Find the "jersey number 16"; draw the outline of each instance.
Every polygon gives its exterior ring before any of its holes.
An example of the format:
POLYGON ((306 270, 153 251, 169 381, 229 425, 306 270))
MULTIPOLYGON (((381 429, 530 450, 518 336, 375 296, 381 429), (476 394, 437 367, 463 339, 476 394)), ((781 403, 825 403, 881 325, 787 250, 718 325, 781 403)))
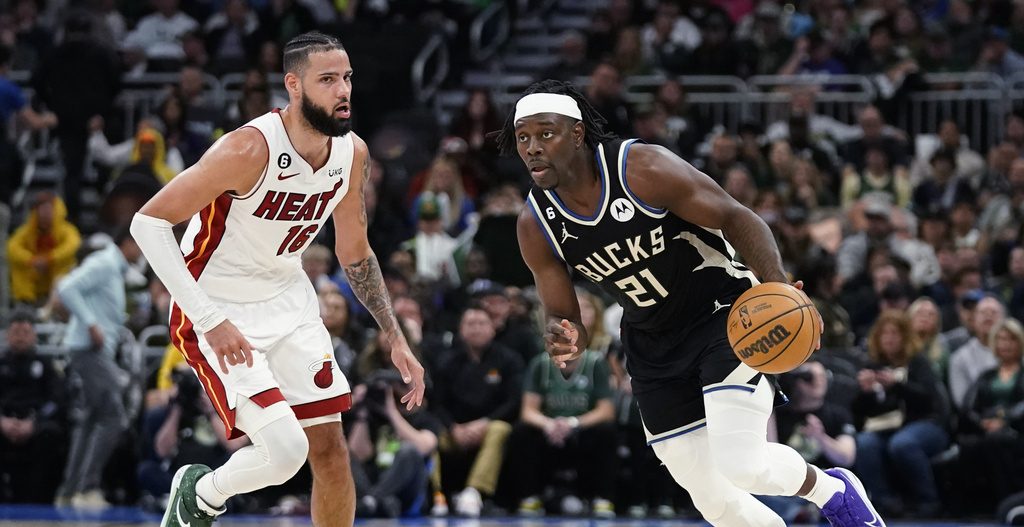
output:
POLYGON ((288 231, 277 252, 278 257, 285 252, 293 253, 301 250, 312 235, 316 232, 318 224, 310 224, 308 225, 296 225, 291 227, 288 231))

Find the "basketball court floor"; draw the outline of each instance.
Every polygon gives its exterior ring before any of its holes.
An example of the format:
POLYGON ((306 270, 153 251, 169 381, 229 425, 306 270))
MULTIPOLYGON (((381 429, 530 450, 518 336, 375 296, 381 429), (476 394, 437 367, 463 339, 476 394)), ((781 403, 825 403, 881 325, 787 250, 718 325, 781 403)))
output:
MULTIPOLYGON (((24 506, 0 505, 0 527, 41 527, 48 526, 69 527, 115 527, 141 525, 156 526, 160 520, 160 516, 143 512, 136 508, 116 507, 100 513, 60 509, 48 506, 24 506)), ((408 526, 437 527, 655 527, 697 526, 706 524, 690 521, 638 520, 621 519, 617 520, 567 519, 558 518, 528 519, 511 518, 452 519, 419 518, 398 520, 358 520, 355 525, 367 527, 408 526)), ((216 523, 215 527, 307 527, 312 524, 308 518, 234 515, 225 517, 216 523)), ((889 526, 916 527, 951 527, 961 525, 971 525, 977 527, 996 527, 993 523, 934 522, 925 524, 920 523, 890 522, 889 526)))

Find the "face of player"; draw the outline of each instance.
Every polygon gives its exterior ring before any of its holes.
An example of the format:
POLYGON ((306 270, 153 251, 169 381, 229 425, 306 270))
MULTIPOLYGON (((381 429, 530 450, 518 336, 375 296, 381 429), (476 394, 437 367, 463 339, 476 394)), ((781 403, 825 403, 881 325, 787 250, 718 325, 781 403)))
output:
POLYGON ((309 63, 305 69, 301 79, 301 111, 303 116, 313 129, 327 136, 340 137, 351 131, 351 115, 352 69, 347 53, 341 49, 310 54, 308 58, 309 63))
POLYGON ((522 118, 515 123, 515 130, 518 153, 526 165, 535 184, 545 190, 556 189, 560 182, 565 182, 569 176, 568 171, 573 158, 583 145, 584 129, 582 122, 559 114, 545 113, 522 118))

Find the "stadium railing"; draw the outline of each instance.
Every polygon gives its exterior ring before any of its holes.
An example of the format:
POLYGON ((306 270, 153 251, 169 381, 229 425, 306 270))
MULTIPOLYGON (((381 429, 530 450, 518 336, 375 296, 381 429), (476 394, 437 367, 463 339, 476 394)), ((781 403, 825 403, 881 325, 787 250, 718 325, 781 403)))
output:
MULTIPOLYGON (((876 100, 877 94, 870 77, 859 75, 832 75, 757 76, 746 79, 728 76, 684 76, 676 77, 684 87, 691 109, 710 122, 735 132, 744 120, 754 120, 766 124, 786 117, 792 87, 803 86, 816 89, 816 111, 848 123, 855 122, 857 109, 876 100)), ((1005 114, 1016 106, 1024 105, 1024 72, 1005 79, 989 72, 923 74, 924 90, 911 93, 907 110, 889 120, 910 134, 933 133, 943 118, 954 118, 960 123, 975 149, 984 149, 1002 136, 1005 114)), ((504 72, 500 69, 468 71, 459 90, 440 90, 447 71, 447 45, 438 37, 430 40, 416 59, 412 81, 419 104, 434 108, 443 125, 456 115, 466 100, 466 90, 481 88, 488 90, 501 111, 510 108, 524 88, 537 79, 534 75, 504 72)), ((178 83, 178 73, 147 73, 124 78, 124 88, 117 101, 126 136, 131 136, 139 119, 153 114, 166 95, 166 86, 178 83)), ((624 98, 631 104, 642 106, 652 103, 658 87, 668 77, 664 75, 645 75, 624 78, 624 98)), ((244 75, 236 74, 220 77, 204 75, 205 95, 215 104, 224 105, 238 100, 244 75)), ((51 153, 48 135, 18 136, 29 160, 36 155, 51 153)), ((8 77, 30 92, 28 72, 14 71, 8 77)), ((270 85, 280 84, 281 75, 268 76, 270 85)), ((574 80, 581 87, 586 87, 590 79, 583 77, 574 80)), ((275 95, 284 93, 274 88, 275 95)))

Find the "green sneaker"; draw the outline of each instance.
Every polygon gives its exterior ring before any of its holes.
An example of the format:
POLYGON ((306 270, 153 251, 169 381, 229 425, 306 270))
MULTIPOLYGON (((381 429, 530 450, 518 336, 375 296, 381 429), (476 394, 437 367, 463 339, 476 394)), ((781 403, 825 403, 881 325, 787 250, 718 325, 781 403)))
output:
POLYGON ((201 464, 192 464, 183 466, 177 470, 172 481, 171 490, 165 513, 161 522, 161 527, 210 527, 219 515, 226 509, 222 508, 217 515, 211 515, 202 510, 197 504, 196 483, 204 475, 213 471, 208 467, 201 464))

